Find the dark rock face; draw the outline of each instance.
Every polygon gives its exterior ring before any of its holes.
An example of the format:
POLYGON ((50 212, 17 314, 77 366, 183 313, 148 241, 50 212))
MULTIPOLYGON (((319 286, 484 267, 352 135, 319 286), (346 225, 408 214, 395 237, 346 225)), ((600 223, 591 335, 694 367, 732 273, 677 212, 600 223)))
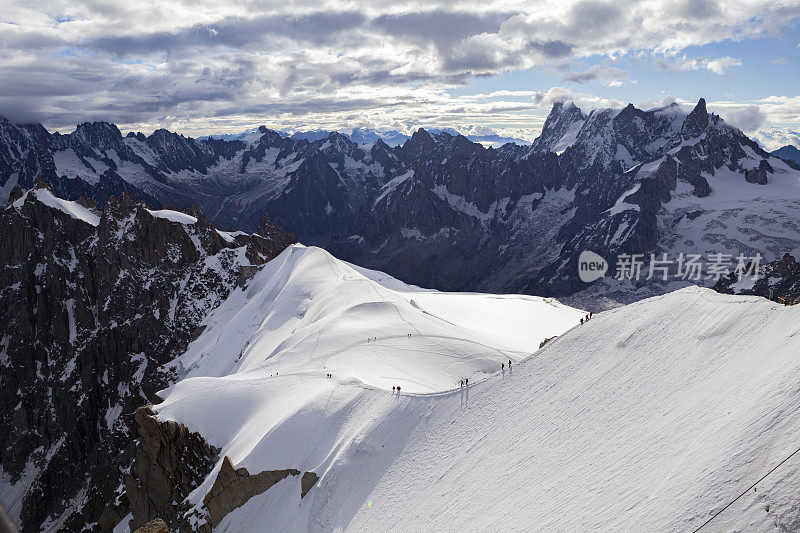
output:
POLYGON ((758 277, 750 287, 737 288, 738 275, 733 273, 719 280, 713 288, 719 292, 730 294, 743 294, 760 296, 784 303, 800 303, 800 263, 791 255, 787 253, 780 259, 762 265, 758 277))
POLYGON ((303 474, 301 481, 301 499, 304 498, 317 482, 319 480, 319 476, 314 472, 308 471, 303 474))
POLYGON ((16 486, 21 498, 4 504, 26 532, 50 528, 77 531, 103 518, 108 524, 121 516, 112 509, 103 514, 106 504, 116 499, 121 512, 125 506, 121 481, 134 456, 134 410, 140 405, 151 402, 155 393, 175 378, 174 371, 158 368, 184 351, 204 316, 224 299, 238 282, 240 266, 261 264, 276 255, 294 239, 265 220, 265 235, 222 235, 203 216, 189 224, 174 222, 151 213, 129 195, 109 199, 105 211, 61 201, 40 183, 40 188, 10 194, 16 200, 0 212, 0 312, 5 319, 0 326, 0 411, 7 414, 0 421, 0 462, 3 483, 16 486))
MULTIPOLYGON (((230 458, 225 456, 211 488, 205 496, 201 507, 193 509, 185 505, 176 505, 175 502, 181 502, 211 474, 219 456, 219 450, 207 444, 202 436, 173 421, 160 421, 149 407, 141 407, 135 412, 139 435, 132 474, 126 477, 126 496, 130 504, 128 509, 132 513, 131 528, 141 526, 156 517, 162 518, 173 531, 210 531, 219 525, 226 515, 245 504, 251 498, 266 491, 287 477, 300 475, 300 471, 292 468, 264 471, 252 475, 245 467, 235 468, 230 458)), ((301 479, 301 498, 305 497, 320 478, 313 472, 305 472, 301 479)))
POLYGON ((207 444, 201 435, 189 431, 183 426, 173 421, 159 421, 149 407, 142 407, 136 410, 135 418, 139 436, 132 473, 125 478, 126 489, 125 494, 132 514, 131 529, 141 527, 155 518, 162 518, 173 530, 188 531, 193 530, 183 516, 188 509, 180 505, 193 489, 201 483, 212 469, 220 451, 207 444))
POLYGON ((209 514, 209 521, 212 527, 216 527, 227 514, 244 504, 252 497, 266 491, 280 481, 290 476, 296 476, 300 474, 299 470, 293 469, 266 471, 253 475, 249 474, 246 468, 235 469, 230 459, 226 456, 223 460, 219 473, 211 489, 204 499, 204 504, 209 514))
POLYGON ((790 145, 786 145, 770 153, 771 154, 784 160, 796 166, 796 168, 800 168, 800 149, 794 146, 790 145))
POLYGON ((772 173, 773 169, 766 159, 762 159, 759 164, 758 168, 750 169, 745 172, 745 178, 747 182, 765 185, 768 183, 768 174, 772 173))

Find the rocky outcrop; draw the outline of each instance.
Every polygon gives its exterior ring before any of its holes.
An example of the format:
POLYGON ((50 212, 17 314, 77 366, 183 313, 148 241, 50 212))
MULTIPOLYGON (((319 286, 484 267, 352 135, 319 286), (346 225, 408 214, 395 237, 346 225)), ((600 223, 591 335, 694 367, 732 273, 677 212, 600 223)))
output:
MULTIPOLYGON (((758 266, 758 276, 749 283, 740 282, 738 273, 733 272, 728 276, 721 278, 713 288, 719 292, 730 294, 741 294, 761 296, 778 302, 796 304, 800 303, 800 262, 787 252, 782 258, 758 266)), ((752 271, 756 266, 752 262, 745 267, 747 272, 752 271)))
MULTIPOLYGON (((126 477, 126 494, 133 517, 130 524, 133 529, 157 517, 162 518, 172 530, 184 532, 199 530, 209 532, 221 523, 226 515, 245 504, 250 498, 263 493, 287 477, 300 475, 301 471, 296 469, 270 470, 251 475, 245 467, 236 468, 228 456, 224 457, 212 486, 203 499, 203 506, 193 508, 184 503, 187 496, 205 481, 212 472, 220 451, 206 443, 202 436, 173 421, 160 421, 148 406, 137 409, 135 417, 139 433, 134 466, 130 475, 126 477)), ((316 473, 308 471, 302 475, 300 499, 304 498, 319 479, 316 473)))
POLYGON ((319 480, 319 476, 314 472, 308 471, 304 473, 304 474, 301 480, 301 499, 304 498, 317 482, 319 480))
POLYGON ((183 506, 183 501, 205 478, 212 469, 219 455, 219 450, 207 444, 202 436, 173 421, 160 421, 149 407, 142 407, 136 410, 135 418, 139 435, 133 470, 125 479, 126 491, 133 517, 131 524, 132 529, 142 526, 155 518, 162 518, 173 530, 190 531, 190 526, 183 515, 189 508, 183 506))
POLYGON ((768 174, 772 173, 773 171, 772 167, 766 159, 762 159, 757 168, 750 169, 745 172, 745 178, 747 182, 756 184, 765 185, 768 183, 768 174))
POLYGON ((135 408, 155 400, 155 394, 177 376, 180 369, 161 367, 185 350, 207 313, 225 299, 237 284, 240 265, 259 265, 275 256, 294 239, 273 225, 262 235, 239 234, 227 238, 200 215, 195 223, 178 223, 150 211, 127 194, 110 199, 102 213, 91 202, 65 203, 40 182, 39 188, 24 192, 18 189, 10 194, 14 201, 0 211, 0 329, 0 431, 1 482, 16 485, 21 495, 8 510, 26 532, 56 527, 65 530, 81 530, 85 524, 97 522, 100 529, 110 530, 129 510, 122 479, 135 457, 135 408))
POLYGON ((165 522, 162 519, 158 518, 151 521, 139 528, 132 532, 134 533, 169 533, 169 530, 165 522))
POLYGON ((209 520, 212 527, 216 527, 227 514, 244 504, 252 497, 266 491, 280 481, 290 476, 296 476, 300 474, 298 470, 292 469, 264 471, 254 475, 250 475, 245 467, 235 469, 229 457, 225 456, 216 479, 211 489, 203 500, 209 514, 209 520))

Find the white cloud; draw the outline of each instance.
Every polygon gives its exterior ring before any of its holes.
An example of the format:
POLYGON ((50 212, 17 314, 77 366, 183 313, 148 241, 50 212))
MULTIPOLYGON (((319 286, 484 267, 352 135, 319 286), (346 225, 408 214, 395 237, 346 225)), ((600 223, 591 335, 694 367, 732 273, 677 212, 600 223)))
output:
MULTIPOLYGON (((722 108, 718 112, 721 117, 728 123, 738 128, 747 133, 757 131, 766 122, 766 116, 760 110, 758 106, 752 105, 733 105, 722 108)), ((712 106, 713 111, 716 106, 712 106)))
POLYGON ((742 65, 741 60, 728 56, 710 60, 705 63, 705 68, 718 75, 724 75, 730 68, 740 66, 742 65))
POLYGON ((585 71, 579 72, 567 72, 560 77, 563 82, 584 83, 594 81, 603 81, 612 86, 618 86, 622 84, 622 80, 626 80, 629 76, 628 72, 619 68, 609 66, 595 65, 585 71))
POLYGON ((661 70, 676 71, 688 71, 706 69, 718 75, 725 75, 731 68, 743 65, 741 60, 728 56, 713 59, 699 58, 689 58, 684 55, 680 56, 674 54, 656 58, 653 63, 654 67, 661 70))
POLYGON ((765 148, 771 151, 775 150, 786 145, 791 145, 800 148, 800 128, 796 129, 773 126, 770 126, 758 132, 755 139, 765 148))

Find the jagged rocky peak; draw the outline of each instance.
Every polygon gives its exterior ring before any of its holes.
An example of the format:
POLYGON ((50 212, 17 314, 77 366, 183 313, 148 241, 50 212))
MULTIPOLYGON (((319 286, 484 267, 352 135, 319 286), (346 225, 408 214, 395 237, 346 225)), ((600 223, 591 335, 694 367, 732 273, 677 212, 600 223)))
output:
POLYGON ((277 146, 283 142, 285 138, 276 131, 268 128, 263 125, 258 127, 258 132, 261 136, 259 140, 260 143, 265 143, 271 146, 277 146))
POLYGON ((698 102, 694 108, 685 119, 681 133, 682 139, 687 139, 699 136, 709 125, 709 115, 706 106, 706 102, 704 98, 700 98, 698 102))
POLYGON ((126 138, 136 139, 137 140, 144 143, 144 141, 145 143, 147 138, 145 134, 141 132, 136 132, 130 131, 126 136, 126 138))
POLYGON ((115 124, 99 121, 101 122, 86 122, 79 124, 74 132, 70 136, 74 141, 87 147, 101 149, 99 150, 116 149, 122 144, 122 134, 115 124))
POLYGON ((435 142, 435 141, 429 132, 424 128, 418 128, 412 135, 408 142, 410 142, 414 145, 432 146, 435 142))
POLYGON ((554 105, 546 120, 540 135, 531 145, 530 153, 553 151, 557 153, 561 152, 574 142, 580 129, 586 121, 587 117, 572 101, 564 103, 559 102, 554 105))
POLYGON ((151 135, 146 138, 146 144, 157 153, 166 153, 177 149, 182 150, 186 148, 187 143, 192 141, 181 134, 175 133, 162 128, 161 128, 154 131, 151 135))
POLYGON ((358 147, 355 143, 351 141, 348 137, 338 132, 334 131, 329 134, 327 138, 317 140, 311 144, 321 151, 326 152, 335 152, 341 154, 349 154, 358 147))

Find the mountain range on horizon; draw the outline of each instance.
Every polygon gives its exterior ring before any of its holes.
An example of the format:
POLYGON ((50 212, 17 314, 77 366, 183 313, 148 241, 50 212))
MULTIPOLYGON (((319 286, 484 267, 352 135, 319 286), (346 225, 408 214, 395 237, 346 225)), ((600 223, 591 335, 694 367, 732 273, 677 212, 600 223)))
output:
MULTIPOLYGON (((391 146, 379 139, 362 145, 335 131, 315 140, 288 137, 263 126, 237 140, 194 139, 159 129, 149 136, 139 133, 122 134, 112 123, 83 123, 71 134, 48 133, 41 125, 19 125, 0 120, 0 199, 7 198, 12 186, 30 187, 38 175, 64 199, 92 198, 101 208, 109 196, 126 192, 152 205, 195 206, 222 229, 254 231, 264 211, 304 243, 324 247, 339 257, 383 271, 414 284, 448 290, 474 290, 566 296, 600 290, 583 284, 576 276, 577 256, 585 249, 602 254, 614 269, 617 254, 678 251, 707 253, 721 246, 732 255, 761 253, 767 261, 797 251, 797 208, 789 193, 799 164, 763 151, 757 143, 707 110, 702 98, 690 113, 677 104, 644 111, 633 106, 584 112, 572 103, 554 105, 539 137, 529 146, 506 144, 495 150, 453 133, 418 130, 400 145, 391 146), (757 228, 769 221, 778 225, 778 233, 766 234, 757 228)), ((666 291, 675 283, 650 283, 645 287, 604 279, 602 292, 626 302, 641 290, 666 291)))
MULTIPOLYGON (((359 146, 374 143, 379 139, 391 147, 399 146, 412 137, 396 130, 384 130, 362 127, 344 131, 320 129, 277 130, 280 135, 297 139, 302 139, 312 142, 329 137, 333 132, 345 136, 359 146)), ((463 135, 471 141, 483 144, 487 147, 498 148, 504 144, 511 143, 523 145, 528 145, 532 143, 522 139, 502 136, 496 133, 480 134, 467 133, 463 135)), ((211 134, 198 137, 198 140, 211 139, 219 139, 232 141, 244 139, 256 132, 259 128, 254 128, 240 133, 232 134, 211 134)), ((422 128, 433 134, 446 133, 455 136, 462 134, 454 128, 422 128)))

